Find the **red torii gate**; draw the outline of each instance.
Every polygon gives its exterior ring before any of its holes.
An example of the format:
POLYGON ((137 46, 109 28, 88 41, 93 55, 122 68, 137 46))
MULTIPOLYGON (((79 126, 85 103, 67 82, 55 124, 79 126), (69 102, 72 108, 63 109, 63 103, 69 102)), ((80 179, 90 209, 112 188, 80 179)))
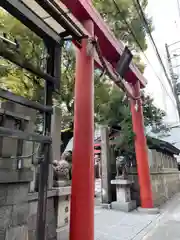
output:
MULTIPOLYGON (((94 155, 94 145, 93 141, 94 127, 94 111, 93 100, 94 83, 93 79, 94 65, 94 58, 87 55, 87 49, 88 39, 83 39, 81 48, 77 50, 76 59, 75 102, 74 133, 73 166, 72 190, 70 236, 71 240, 94 240, 94 163, 93 159, 94 155)), ((103 57, 115 68, 123 52, 123 44, 116 39, 110 31, 99 14, 93 6, 91 0, 63 0, 63 2, 72 13, 83 25, 88 32, 93 37, 97 37, 99 42, 103 57)), ((135 139, 135 144, 138 174, 140 189, 141 207, 146 208, 152 208, 153 206, 152 194, 149 170, 146 140, 144 132, 144 126, 141 99, 135 100, 131 99, 131 108, 133 125, 133 129, 136 136, 135 139)), ((137 68, 131 63, 129 70, 125 77, 126 81, 129 83, 128 88, 134 97, 140 96, 140 88, 145 87, 146 81, 137 68)))

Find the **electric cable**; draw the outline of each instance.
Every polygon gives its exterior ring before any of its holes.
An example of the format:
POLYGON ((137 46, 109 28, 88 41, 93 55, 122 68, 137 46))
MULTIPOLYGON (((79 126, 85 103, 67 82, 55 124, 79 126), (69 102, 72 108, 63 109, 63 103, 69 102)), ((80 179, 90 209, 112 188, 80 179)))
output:
POLYGON ((163 88, 171 100, 174 106, 177 108, 177 106, 175 104, 173 99, 168 92, 168 91, 163 83, 161 79, 158 75, 154 69, 154 68, 150 61, 144 52, 134 32, 132 28, 125 18, 124 17, 118 5, 115 0, 112 0, 119 14, 123 20, 125 24, 128 28, 129 32, 133 37, 136 43, 140 49, 146 60, 151 67, 155 75, 158 79, 163 88))
POLYGON ((160 54, 154 39, 153 40, 153 36, 152 36, 150 28, 144 13, 139 1, 140 0, 132 0, 134 4, 134 8, 135 7, 138 14, 140 18, 141 20, 142 18, 142 23, 145 23, 143 24, 150 39, 154 48, 156 55, 163 70, 165 76, 171 88, 171 89, 173 93, 173 89, 172 84, 165 67, 160 54))

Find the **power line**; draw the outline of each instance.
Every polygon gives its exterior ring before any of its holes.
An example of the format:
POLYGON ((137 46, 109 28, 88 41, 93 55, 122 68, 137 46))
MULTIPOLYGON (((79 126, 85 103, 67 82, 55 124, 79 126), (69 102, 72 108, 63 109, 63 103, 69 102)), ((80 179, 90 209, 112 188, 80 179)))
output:
POLYGON ((163 62, 159 52, 156 44, 151 33, 151 31, 148 23, 142 8, 140 4, 139 0, 133 0, 134 5, 140 18, 144 24, 143 24, 145 27, 147 33, 150 39, 155 50, 156 55, 162 68, 164 73, 171 88, 171 89, 173 93, 173 89, 172 84, 169 77, 163 62))
MULTIPOLYGON (((135 7, 140 18, 144 24, 146 31, 152 43, 155 50, 155 52, 160 63, 170 86, 175 99, 178 113, 179 119, 180 117, 180 104, 176 88, 176 85, 174 81, 174 75, 173 75, 170 70, 172 80, 172 83, 168 75, 165 67, 162 60, 155 42, 152 36, 151 31, 144 13, 139 1, 140 0, 133 0, 134 4, 135 7)), ((169 67, 171 71, 171 61, 167 45, 166 47, 166 50, 168 54, 168 61, 169 67)))
POLYGON ((119 14, 128 28, 129 32, 133 37, 138 46, 143 54, 147 61, 151 67, 154 73, 160 82, 163 88, 164 89, 171 100, 174 106, 177 108, 177 106, 175 104, 173 99, 169 94, 161 79, 156 72, 153 67, 150 61, 144 52, 134 32, 130 25, 124 17, 123 14, 120 9, 118 5, 115 0, 112 0, 119 14))

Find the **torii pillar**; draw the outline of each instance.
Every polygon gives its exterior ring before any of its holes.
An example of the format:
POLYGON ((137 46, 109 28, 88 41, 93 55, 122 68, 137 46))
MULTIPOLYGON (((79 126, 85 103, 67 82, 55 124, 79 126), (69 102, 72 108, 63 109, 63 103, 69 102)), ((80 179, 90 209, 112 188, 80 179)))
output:
MULTIPOLYGON (((77 50, 76 61, 75 88, 75 103, 74 126, 73 161, 72 159, 73 164, 72 175, 72 183, 71 206, 70 229, 70 240, 94 240, 94 136, 94 81, 93 77, 94 71, 94 63, 93 56, 87 56, 87 48, 88 40, 83 38, 82 43, 82 49, 77 50)), ((94 23, 90 20, 86 20, 83 25, 90 34, 94 35, 94 23)))
MULTIPOLYGON (((153 202, 151 184, 149 167, 148 160, 148 153, 146 139, 144 129, 144 120, 143 116, 142 103, 141 99, 137 100, 131 100, 131 109, 133 126, 133 130, 135 134, 135 146, 136 156, 137 168, 140 191, 141 207, 144 208, 153 208, 153 202)), ((134 94, 136 97, 140 96, 140 84, 138 80, 134 86, 134 94)))

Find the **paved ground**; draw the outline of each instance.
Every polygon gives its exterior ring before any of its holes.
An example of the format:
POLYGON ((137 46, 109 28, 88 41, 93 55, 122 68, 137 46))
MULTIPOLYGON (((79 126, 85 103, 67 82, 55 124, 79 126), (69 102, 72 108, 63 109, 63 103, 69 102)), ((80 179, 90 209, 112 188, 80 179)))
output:
POLYGON ((173 198, 165 208, 163 213, 158 220, 151 231, 148 233, 146 235, 143 239, 144 240, 180 240, 180 193, 173 198))
POLYGON ((129 213, 117 212, 117 211, 101 209, 96 207, 95 212, 95 240, 125 240, 138 239, 142 239, 137 237, 139 236, 137 235, 141 236, 144 229, 149 226, 152 222, 156 220, 158 216, 156 215, 144 215, 140 214, 136 211, 129 213))
POLYGON ((180 240, 180 193, 171 200, 166 204, 162 208, 160 214, 156 215, 141 214, 136 211, 130 213, 126 213, 109 210, 102 209, 101 207, 95 207, 95 240, 168 240, 166 239, 173 240, 180 240))

